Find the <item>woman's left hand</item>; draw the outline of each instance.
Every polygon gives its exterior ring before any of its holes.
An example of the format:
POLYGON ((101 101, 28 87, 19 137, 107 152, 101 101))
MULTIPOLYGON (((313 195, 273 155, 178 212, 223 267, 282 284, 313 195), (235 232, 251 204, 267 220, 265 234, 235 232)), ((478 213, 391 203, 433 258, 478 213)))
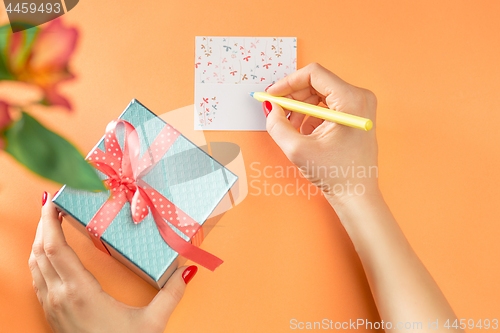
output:
POLYGON ((97 280, 83 265, 76 254, 66 242, 61 225, 62 218, 49 197, 45 197, 46 201, 42 208, 42 216, 38 226, 29 262, 29 266, 33 277, 33 286, 50 325, 55 332, 163 332, 170 316, 181 299, 183 295, 187 284, 197 271, 196 266, 178 268, 148 306, 142 307, 132 307, 118 301, 104 291, 97 280))

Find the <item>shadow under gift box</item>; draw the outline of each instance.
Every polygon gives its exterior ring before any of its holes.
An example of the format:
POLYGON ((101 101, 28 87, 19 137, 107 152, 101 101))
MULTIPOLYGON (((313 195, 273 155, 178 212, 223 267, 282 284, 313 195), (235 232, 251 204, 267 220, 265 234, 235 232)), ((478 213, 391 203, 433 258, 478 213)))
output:
MULTIPOLYGON (((181 210, 202 227, 195 235, 187 236, 189 227, 181 226, 174 221, 167 222, 172 229, 186 241, 198 246, 206 235, 232 206, 230 196, 230 189, 236 182, 238 177, 181 134, 177 137, 163 157, 142 179, 172 203, 171 207, 158 207, 159 211, 172 210, 175 217, 177 208, 181 210), (185 228, 186 233, 180 231, 185 228)), ((101 237, 102 243, 112 256, 159 290, 171 275, 186 259, 173 250, 161 236, 150 212, 140 223, 135 224, 132 218, 129 202, 126 202, 101 237)), ((92 192, 77 190, 63 186, 52 200, 65 214, 65 218, 75 227, 90 238, 87 229, 88 224, 110 196, 110 191, 92 192)), ((140 147, 140 157, 149 152, 150 146, 165 126, 170 126, 134 99, 119 117, 133 125, 139 135, 140 147)), ((97 148, 105 151, 104 136, 90 152, 89 157, 97 148)), ((116 133, 119 145, 123 148, 124 130, 116 133)), ((106 175, 96 170, 101 179, 108 179, 106 175)))

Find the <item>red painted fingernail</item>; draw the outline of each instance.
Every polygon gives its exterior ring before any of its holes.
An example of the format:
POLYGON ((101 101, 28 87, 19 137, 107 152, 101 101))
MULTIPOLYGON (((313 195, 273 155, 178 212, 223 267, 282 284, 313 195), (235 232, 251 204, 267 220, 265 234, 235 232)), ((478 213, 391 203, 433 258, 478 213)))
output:
POLYGON ((42 197, 42 206, 44 206, 47 200, 47 193, 45 190, 42 197))
POLYGON ((267 91, 267 90, 275 83, 272 84, 265 88, 266 93, 267 91))
POLYGON ((267 101, 264 101, 263 104, 263 109, 266 117, 268 116, 272 109, 272 105, 271 102, 267 101))
POLYGON ((184 280, 187 285, 192 279, 194 277, 198 270, 198 267, 195 265, 191 265, 193 266, 190 266, 183 272, 182 277, 184 280))

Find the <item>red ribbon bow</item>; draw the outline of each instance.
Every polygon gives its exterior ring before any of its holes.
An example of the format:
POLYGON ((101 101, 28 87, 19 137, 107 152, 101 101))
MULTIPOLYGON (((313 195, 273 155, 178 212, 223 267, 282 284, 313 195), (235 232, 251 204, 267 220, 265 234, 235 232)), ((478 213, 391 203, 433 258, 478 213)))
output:
POLYGON ((195 221, 142 179, 163 157, 180 133, 167 124, 161 131, 141 159, 139 137, 134 126, 126 121, 118 119, 109 123, 106 129, 105 139, 105 152, 96 147, 89 155, 87 159, 100 171, 109 177, 105 182, 111 193, 110 197, 97 212, 86 227, 96 247, 109 254, 100 238, 104 232, 125 204, 129 202, 134 223, 138 224, 147 216, 150 211, 162 237, 169 246, 180 255, 212 271, 224 262, 217 257, 197 247, 186 241, 173 230, 171 225, 175 225, 183 233, 192 239, 202 226, 195 221), (116 136, 116 130, 119 125, 123 125, 125 137, 122 151, 116 136))

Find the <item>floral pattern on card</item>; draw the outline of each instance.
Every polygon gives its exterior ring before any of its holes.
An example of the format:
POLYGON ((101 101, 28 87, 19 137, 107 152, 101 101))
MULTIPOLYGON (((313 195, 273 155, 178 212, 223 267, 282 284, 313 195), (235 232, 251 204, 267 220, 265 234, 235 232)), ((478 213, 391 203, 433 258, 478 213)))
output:
POLYGON ((197 108, 198 118, 198 124, 203 126, 211 124, 214 120, 216 115, 217 109, 219 103, 217 100, 216 95, 212 97, 202 97, 199 103, 199 108, 197 108))
POLYGON ((251 98, 250 93, 256 91, 264 91, 266 87, 296 71, 297 67, 297 39, 293 37, 209 37, 196 37, 195 50, 195 129, 208 130, 265 130, 266 119, 261 109, 261 103, 251 98))
POLYGON ((196 53, 195 70, 197 83, 240 84, 246 84, 267 82, 271 84, 295 71, 297 62, 296 53, 296 38, 288 37, 198 37, 196 41, 196 53))

